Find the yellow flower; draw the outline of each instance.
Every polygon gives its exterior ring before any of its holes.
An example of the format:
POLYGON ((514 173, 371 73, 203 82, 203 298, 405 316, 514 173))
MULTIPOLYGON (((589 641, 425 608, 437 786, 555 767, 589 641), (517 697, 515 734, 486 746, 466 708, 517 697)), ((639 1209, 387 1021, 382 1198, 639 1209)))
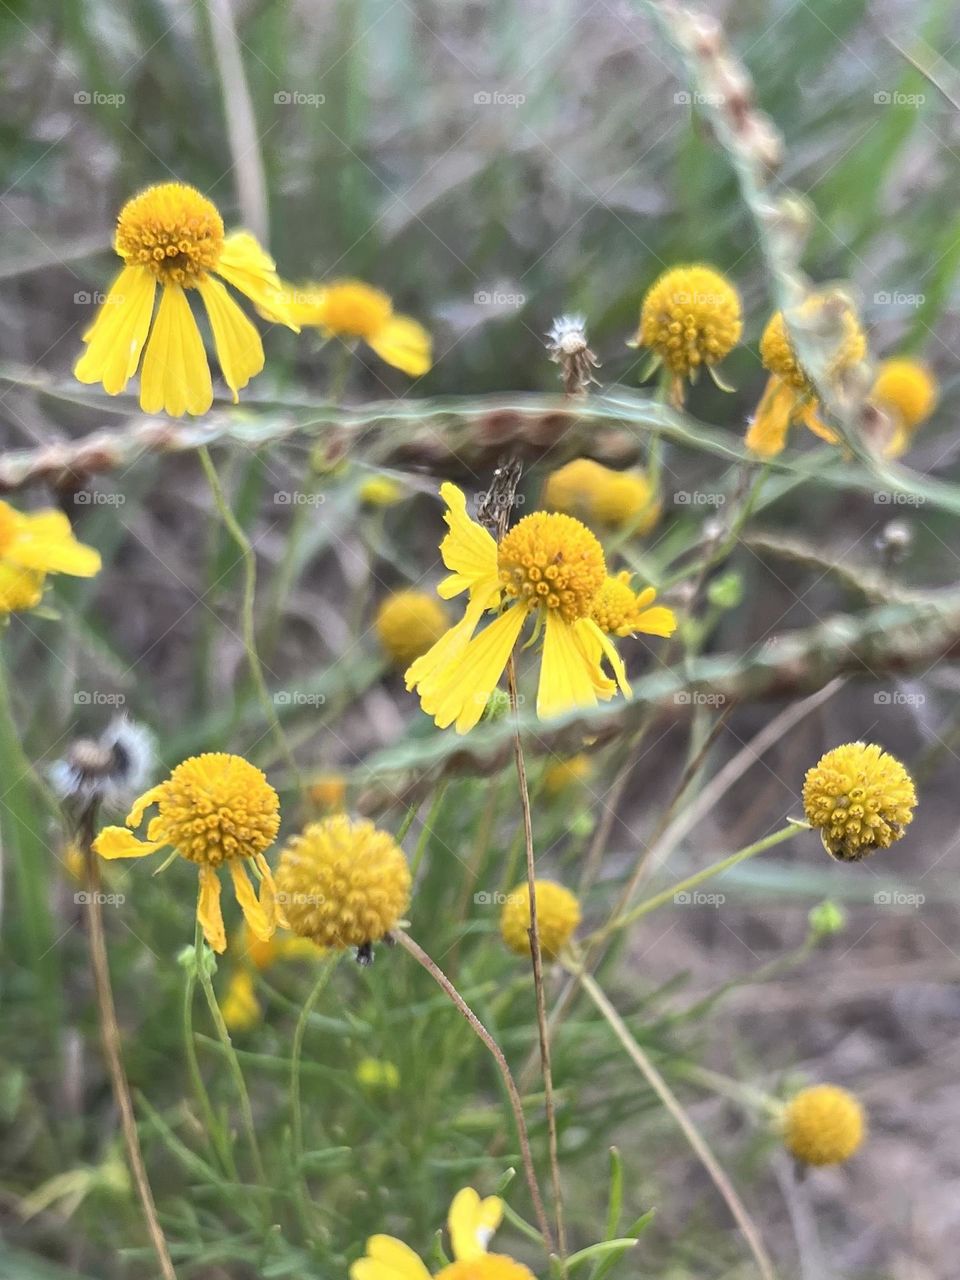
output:
POLYGON ((821 1166, 845 1162, 858 1150, 865 1138, 866 1124, 864 1110, 855 1096, 836 1085, 824 1084, 803 1089, 788 1103, 784 1118, 784 1141, 789 1151, 799 1160, 807 1164, 821 1166))
MULTIPOLYGON (((796 353, 784 314, 778 311, 770 319, 761 338, 760 350, 762 362, 771 375, 745 438, 745 445, 760 456, 773 457, 785 448, 788 427, 800 422, 819 437, 830 443, 837 443, 838 437, 818 416, 819 404, 814 388, 796 353)), ((814 326, 830 312, 836 315, 838 305, 840 336, 828 362, 825 375, 829 383, 839 385, 864 358, 867 350, 866 339, 855 310, 841 295, 816 293, 808 296, 796 310, 794 320, 802 326, 814 326)))
POLYGON ((400 1081, 399 1070, 393 1062, 366 1057, 358 1063, 355 1074, 357 1081, 365 1087, 372 1090, 385 1090, 392 1091, 398 1088, 400 1081))
POLYGON ((675 404, 682 405, 684 380, 695 381, 701 367, 707 368, 715 378, 714 366, 724 359, 739 341, 742 331, 741 303, 737 291, 722 274, 705 265, 694 265, 670 269, 661 275, 648 290, 642 305, 639 329, 631 345, 648 347, 672 377, 672 397, 675 404))
POLYGON ((366 480, 361 484, 358 492, 361 502, 367 505, 377 507, 385 507, 393 505, 402 500, 405 495, 405 491, 402 485, 391 477, 384 475, 377 475, 366 480))
POLYGON ((857 742, 840 746, 826 753, 806 774, 803 789, 803 802, 808 821, 820 831, 824 847, 831 856, 842 861, 859 861, 879 848, 886 848, 901 837, 912 818, 917 799, 911 776, 900 762, 877 746, 857 742))
POLYGON ((22 513, 0 499, 0 618, 12 612, 33 609, 40 603, 47 574, 61 573, 81 577, 92 577, 101 569, 101 559, 98 551, 75 540, 68 518, 57 510, 45 510, 33 513, 22 513))
MULTIPOLYGON (((552 961, 561 953, 579 925, 581 917, 580 905, 575 895, 561 884, 548 880, 535 880, 538 927, 542 955, 552 961)), ((503 940, 510 949, 519 954, 530 954, 529 930, 531 925, 529 885, 523 882, 508 894, 501 913, 500 927, 503 940)))
POLYGON ((278 895, 291 930, 321 945, 339 949, 353 947, 363 948, 381 939, 396 926, 409 904, 411 878, 406 858, 390 834, 380 830, 367 820, 352 820, 345 815, 336 815, 308 825, 301 835, 293 837, 282 852, 277 873, 278 895))
POLYGON ((359 280, 347 279, 325 284, 309 284, 287 288, 292 316, 302 325, 319 327, 326 337, 337 337, 347 342, 362 340, 386 362, 413 377, 423 376, 432 365, 432 343, 429 333, 411 317, 394 313, 392 302, 387 294, 359 280))
POLYGON ((311 802, 320 810, 325 813, 343 811, 346 794, 346 779, 340 774, 323 774, 314 778, 308 785, 308 795, 311 802))
POLYGON ((322 955, 324 950, 306 939, 297 936, 279 927, 269 939, 258 938, 245 924, 232 943, 243 961, 262 971, 271 967, 276 963, 292 959, 318 960, 322 955))
POLYGON ((671 636, 677 627, 674 611, 666 606, 653 606, 657 591, 649 586, 637 594, 630 585, 631 573, 624 569, 614 576, 608 576, 592 603, 591 616, 603 632, 623 638, 641 633, 665 637, 671 636))
POLYGON ((887 457, 899 457, 907 450, 917 429, 934 412, 938 397, 937 381, 931 371, 922 363, 906 358, 894 358, 883 361, 879 366, 869 399, 891 417, 892 434, 883 451, 887 457))
MULTIPOLYGON (((497 1197, 481 1198, 473 1188, 464 1188, 453 1198, 448 1215, 448 1227, 454 1261, 441 1269, 434 1280, 535 1280, 526 1266, 504 1255, 487 1253, 487 1245, 500 1224, 503 1213, 503 1202, 497 1197)), ((374 1235, 367 1240, 365 1256, 352 1264, 349 1274, 351 1280, 431 1280, 430 1272, 416 1253, 400 1240, 386 1235, 374 1235)))
POLYGON ((582 753, 566 759, 559 759, 552 762, 544 771, 543 780, 544 789, 548 795, 555 796, 560 795, 571 787, 589 778, 593 768, 592 762, 586 754, 582 753))
POLYGON ((231 1032, 242 1033, 250 1030, 258 1023, 262 1016, 262 1008, 255 992, 253 977, 249 969, 239 969, 232 975, 222 1003, 222 1013, 227 1026, 231 1032))
POLYGON ((577 516, 589 522, 622 528, 629 527, 637 532, 646 533, 657 523, 661 510, 648 479, 641 471, 616 471, 590 459, 574 460, 550 474, 544 487, 543 504, 545 508, 577 516))
POLYGON ((248 231, 226 234, 220 214, 212 202, 191 186, 173 182, 150 186, 124 205, 118 219, 113 248, 126 265, 113 282, 95 321, 83 336, 86 348, 73 373, 81 383, 101 383, 110 396, 122 392, 137 369, 145 348, 139 402, 145 413, 204 414, 212 403, 211 377, 203 342, 186 294, 195 289, 204 303, 223 376, 237 403, 238 393, 264 366, 263 348, 258 332, 225 287, 222 280, 250 299, 263 318, 298 329, 282 301, 274 262, 248 231), (154 319, 154 305, 158 283, 162 293, 154 319))
POLYGON ((544 633, 536 712, 543 719, 574 709, 596 707, 598 698, 612 697, 618 684, 625 696, 631 696, 625 669, 613 643, 590 615, 594 599, 607 577, 602 547, 593 533, 577 520, 565 514, 536 512, 523 518, 497 543, 488 531, 468 517, 464 493, 447 482, 439 490, 448 507, 444 517, 449 529, 439 549, 450 574, 437 587, 443 599, 469 592, 464 617, 406 671, 407 689, 417 688, 423 709, 442 729, 454 723, 458 733, 466 733, 479 722, 528 618, 534 617, 537 625, 530 643, 544 633), (474 635, 486 610, 500 615, 478 634, 474 635), (608 659, 616 677, 616 685, 601 669, 602 658, 608 659))
POLYGON ((380 642, 385 652, 395 664, 405 667, 426 652, 447 630, 449 620, 446 611, 431 594, 415 590, 395 591, 382 602, 377 612, 374 625, 380 642))
POLYGON ((273 844, 279 828, 279 797, 262 772, 240 756, 221 753, 209 753, 182 761, 165 781, 138 797, 126 819, 127 828, 139 828, 147 808, 157 804, 158 814, 149 821, 146 841, 140 840, 124 827, 105 827, 94 840, 93 848, 104 859, 142 857, 168 846, 200 868, 197 916, 208 944, 219 953, 227 948, 220 903, 219 867, 226 862, 231 873, 235 894, 252 933, 265 941, 273 935, 277 921, 273 877, 263 852, 273 844), (251 884, 244 864, 252 862, 261 879, 259 900, 251 884))

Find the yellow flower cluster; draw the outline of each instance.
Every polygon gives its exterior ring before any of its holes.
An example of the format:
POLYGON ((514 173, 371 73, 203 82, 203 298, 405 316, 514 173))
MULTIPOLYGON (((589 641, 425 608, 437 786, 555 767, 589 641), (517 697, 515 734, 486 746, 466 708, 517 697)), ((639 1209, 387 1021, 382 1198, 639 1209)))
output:
MULTIPOLYGON (((551 880, 536 880, 535 885, 538 931, 542 953, 545 959, 554 960, 560 955, 578 927, 581 917, 580 905, 575 895, 563 886, 551 880)), ((519 954, 530 954, 529 932, 531 921, 529 885, 523 882, 507 894, 501 914, 500 927, 503 940, 509 949, 519 954)))
POLYGON ((803 787, 803 802, 808 821, 819 830, 824 847, 831 856, 841 861, 858 861, 901 838, 907 825, 911 822, 917 795, 910 775, 900 762, 877 746, 857 742, 840 746, 828 752, 807 772, 803 787))
POLYGON ((0 499, 0 620, 12 612, 33 609, 41 602, 47 576, 60 573, 81 577, 93 577, 102 566, 99 552, 75 540, 68 518, 60 511, 46 510, 34 513, 22 513, 0 499))
POLYGON ((374 625, 380 644, 391 661, 398 666, 405 667, 426 652, 445 633, 449 621, 445 610, 432 594, 416 590, 400 590, 392 593, 383 600, 376 614, 374 625))
POLYGON ((936 407, 939 392, 935 377, 925 364, 906 358, 891 358, 880 363, 870 394, 870 401, 889 417, 891 432, 884 448, 886 456, 896 458, 907 451, 918 429, 931 415, 936 407))
POLYGON ((784 1141, 789 1151, 803 1163, 816 1166, 836 1164, 848 1160, 861 1147, 866 1131, 866 1121, 862 1105, 851 1093, 835 1085, 825 1084, 802 1089, 787 1105, 784 1117, 784 1141))
POLYGON ((576 516, 589 523, 619 528, 628 528, 639 533, 646 533, 656 525, 661 512, 661 507, 645 474, 639 471, 616 471, 590 459, 581 458, 574 460, 551 473, 544 487, 543 508, 576 516))

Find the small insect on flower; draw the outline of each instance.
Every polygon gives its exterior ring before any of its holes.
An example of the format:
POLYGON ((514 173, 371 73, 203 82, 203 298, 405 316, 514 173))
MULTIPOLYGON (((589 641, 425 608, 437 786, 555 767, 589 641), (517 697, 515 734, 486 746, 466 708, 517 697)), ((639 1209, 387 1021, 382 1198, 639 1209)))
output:
POLYGON ((550 360, 560 366, 561 377, 566 395, 572 397, 585 396, 591 384, 600 385, 593 376, 593 370, 600 367, 600 363, 589 347, 586 335, 586 320, 582 315, 564 315, 555 320, 547 337, 547 349, 550 360))
POLYGON ((251 931, 260 939, 269 939, 277 928, 274 879, 263 852, 273 844, 279 828, 279 797, 262 772, 240 756, 210 752, 181 762, 164 782, 146 791, 135 801, 123 827, 105 827, 94 840, 93 850, 106 859, 141 857, 168 847, 200 868, 197 916, 208 944, 219 953, 227 948, 220 902, 219 867, 228 864, 236 896, 251 931), (141 826, 146 809, 154 805, 159 809, 148 825, 146 841, 135 838, 130 829, 141 826), (260 878, 259 899, 251 886, 245 864, 252 864, 260 878))
POLYGON ((446 611, 433 595, 417 590, 403 590, 390 593, 379 606, 374 624, 379 641, 384 651, 394 664, 405 667, 430 649, 446 631, 449 625, 449 619, 446 611))
POLYGON ((827 443, 838 443, 838 435, 820 419, 816 391, 795 350, 790 324, 807 333, 811 341, 830 344, 826 356, 825 380, 833 387, 841 389, 866 356, 867 346, 861 323, 850 300, 839 292, 810 294, 788 317, 779 311, 770 318, 761 338, 760 351, 763 364, 771 375, 745 438, 746 446, 761 457, 777 456, 784 449, 789 426, 800 423, 827 443))
POLYGON ((784 1141, 787 1148, 796 1159, 806 1164, 820 1166, 842 1163, 855 1154, 862 1144, 866 1133, 866 1120, 863 1108, 856 1097, 839 1086, 824 1084, 803 1089, 788 1103, 784 1115, 784 1141))
POLYGON ((883 451, 886 457, 897 458, 907 451, 918 429, 930 416, 936 407, 939 393, 936 378, 926 365, 908 358, 891 358, 880 363, 869 397, 870 401, 889 418, 890 435, 883 451))
POLYGON ((642 303, 639 331, 628 345, 649 348, 653 357, 645 377, 662 365, 669 378, 672 402, 679 408, 684 403, 684 381, 695 382, 701 369, 705 367, 720 389, 729 390, 719 378, 715 368, 739 342, 742 332, 741 302, 737 290, 722 274, 704 264, 672 268, 662 274, 649 289, 642 303))
POLYGON ((274 261, 247 230, 226 234, 220 213, 212 202, 191 186, 172 181, 149 187, 130 200, 119 213, 113 248, 126 265, 113 282, 93 324, 82 337, 87 346, 73 373, 81 383, 101 383, 110 396, 122 392, 139 366, 144 349, 139 401, 144 412, 201 415, 210 408, 213 395, 210 371, 201 335, 187 295, 196 290, 204 304, 224 378, 237 403, 238 393, 265 365, 260 335, 221 281, 250 299, 261 317, 297 330, 298 326, 283 303, 274 261), (157 285, 162 295, 154 318, 157 285))
POLYGON ((610 638, 592 617, 593 602, 606 581, 606 564, 599 540, 585 525, 565 514, 536 512, 520 520, 497 542, 488 530, 468 517, 465 496, 455 485, 444 483, 440 492, 448 506, 444 518, 450 530, 440 544, 441 555, 451 574, 437 586, 440 597, 451 598, 466 591, 469 597, 464 617, 406 670, 407 689, 417 689, 423 710, 443 729, 454 723, 457 733, 466 733, 480 721, 528 619, 536 621, 529 647, 543 634, 536 714, 545 719, 578 708, 591 708, 614 695, 618 686, 628 698, 631 693, 622 661, 610 638), (497 613, 496 619, 475 635, 485 612, 497 613), (617 681, 610 679, 602 668, 603 658, 609 662, 617 681))
POLYGON ((661 507, 648 478, 641 470, 617 471, 590 459, 580 458, 562 466, 548 476, 543 491, 543 508, 576 516, 590 523, 645 533, 655 526, 661 513, 661 507))
POLYGON ((448 1215, 448 1228, 454 1261, 441 1269, 434 1277, 416 1253, 400 1240, 386 1235, 374 1235, 367 1240, 365 1256, 352 1264, 349 1274, 351 1280, 535 1280, 531 1271, 524 1265, 505 1255, 487 1253, 487 1247, 503 1217, 503 1202, 497 1197, 481 1198, 473 1188, 464 1188, 453 1198, 448 1215))
POLYGON ((122 810, 146 783, 153 762, 153 741, 149 731, 124 716, 114 719, 97 739, 78 739, 71 744, 65 755, 51 766, 49 775, 52 787, 61 799, 79 809, 87 809, 94 801, 107 807, 122 810))
POLYGON ((340 814, 307 825, 301 835, 293 837, 282 851, 277 873, 278 899, 291 930, 317 944, 340 950, 356 946, 359 958, 369 963, 371 944, 384 939, 395 928, 409 905, 411 877, 406 858, 392 836, 366 820, 354 820, 340 814))
POLYGON ((318 327, 326 338, 336 337, 349 344, 362 341, 386 362, 412 377, 420 377, 428 372, 432 363, 432 340, 426 329, 411 317, 394 313, 392 299, 385 293, 359 280, 345 279, 324 284, 285 285, 284 294, 289 300, 292 315, 300 325, 318 327))
POLYGON ((917 798, 913 782, 904 765, 876 745, 857 742, 840 746, 828 752, 807 772, 803 787, 803 801, 807 819, 813 827, 819 829, 824 847, 831 856, 840 861, 859 861, 879 849, 888 847, 903 836, 906 827, 912 820, 917 798))
POLYGON ((75 540, 68 518, 60 511, 46 510, 33 513, 21 513, 5 501, 0 500, 0 621, 12 612, 33 609, 40 603, 47 575, 61 573, 84 578, 96 575, 101 567, 101 558, 96 550, 75 540))
MULTIPOLYGON (((581 912, 578 900, 570 890, 553 881, 541 879, 535 882, 538 929, 542 954, 547 960, 554 960, 561 954, 580 923, 581 912)), ((501 936, 509 949, 521 955, 530 955, 529 931, 531 927, 529 884, 523 882, 508 894, 502 909, 500 922, 501 936)))

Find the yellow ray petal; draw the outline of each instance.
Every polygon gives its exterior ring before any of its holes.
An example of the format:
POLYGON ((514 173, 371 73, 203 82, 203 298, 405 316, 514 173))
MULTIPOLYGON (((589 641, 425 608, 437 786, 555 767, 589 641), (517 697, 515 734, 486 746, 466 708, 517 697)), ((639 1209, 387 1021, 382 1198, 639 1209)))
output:
POLYGON ((819 404, 813 401, 803 407, 800 413, 800 419, 815 435, 829 443, 836 444, 840 442, 840 437, 819 418, 818 413, 819 404))
POLYGON ((503 614, 470 640, 459 656, 432 679, 427 696, 421 693, 421 704, 425 712, 433 717, 439 728, 445 728, 455 721, 457 733, 465 733, 477 724, 501 675, 526 619, 526 610, 520 605, 508 608, 503 614))
POLYGON ((238 402, 238 390, 246 386, 250 379, 264 368, 264 351, 258 331, 232 298, 223 284, 209 276, 198 288, 206 308, 212 330, 218 358, 225 380, 233 393, 234 404, 238 402))
POLYGON ((226 237, 217 268, 217 273, 253 301, 259 314, 269 321, 283 324, 299 333, 299 324, 291 312, 274 261, 250 232, 238 231, 226 237))
POLYGON ((109 826, 100 831, 92 845, 93 850, 101 857, 110 860, 120 858, 133 858, 145 856, 154 852, 165 845, 163 841, 142 841, 125 828, 117 826, 109 826))
POLYGON ((486 1253, 488 1243, 499 1226, 503 1215, 503 1202, 497 1197, 489 1197, 482 1200, 473 1188, 467 1187, 458 1192, 451 1204, 448 1216, 448 1226, 454 1258, 458 1261, 469 1261, 477 1259, 486 1253))
POLYGON ((75 540, 68 517, 59 511, 45 511, 35 514, 22 515, 15 538, 4 551, 4 560, 17 566, 42 572, 58 572, 84 577, 94 576, 101 568, 100 552, 75 540))
POLYGON ((386 362, 413 377, 423 376, 430 369, 432 361, 432 339, 426 329, 412 318, 401 315, 392 315, 379 331, 367 340, 370 347, 386 362))
POLYGON ((440 493, 448 508, 443 517, 450 530, 441 541, 440 549, 443 562, 453 573, 438 586, 438 594, 445 598, 451 598, 464 590, 489 595, 495 590, 499 592, 497 545, 491 534, 468 515, 465 496, 459 488, 451 483, 443 483, 440 489, 440 493))
POLYGON ((273 932, 278 927, 289 928, 288 924, 278 907, 276 895, 276 885, 269 865, 263 854, 256 854, 254 860, 255 864, 259 871, 261 876, 259 895, 259 903, 273 932))
POLYGON ((135 799, 125 820, 127 827, 136 828, 141 824, 145 810, 160 800, 165 793, 166 784, 162 783, 153 787, 135 799))
MULTIPOLYGON (((632 689, 628 681, 624 664, 615 646, 609 636, 591 619, 581 619, 575 625, 578 636, 588 656, 597 655, 597 648, 609 661, 617 683, 626 698, 632 698, 632 689)), ((597 685, 598 689, 604 697, 609 695, 603 691, 603 685, 597 685)))
POLYGON ((487 604, 484 598, 478 597, 471 600, 461 621, 446 631, 427 652, 413 662, 405 673, 406 688, 410 690, 415 687, 422 693, 428 693, 434 676, 446 668, 463 652, 474 633, 487 604))
POLYGON ((129 379, 136 371, 149 328, 154 306, 156 279, 147 269, 138 266, 124 268, 115 279, 93 324, 82 337, 88 347, 75 365, 74 376, 81 382, 87 384, 101 382, 107 393, 113 395, 123 391, 129 379))
POLYGON ((787 432, 796 402, 795 391, 775 377, 770 377, 745 438, 745 446, 761 456, 768 457, 777 456, 785 447, 787 432))
POLYGON ((199 889, 197 909, 197 918, 200 923, 205 939, 214 951, 221 954, 226 948, 226 938, 220 903, 221 884, 217 873, 208 865, 202 865, 199 872, 199 889))
POLYGON ((556 610, 549 610, 547 614, 537 698, 537 715, 542 718, 548 718, 562 714, 577 707, 587 708, 596 706, 595 680, 602 677, 586 649, 578 640, 573 624, 566 622, 556 610))
POLYGON ((656 606, 642 611, 636 619, 634 626, 634 634, 639 633, 650 634, 663 637, 668 637, 673 634, 677 627, 676 617, 673 610, 665 606, 656 606))
POLYGON ((262 941, 268 941, 272 936, 276 927, 275 918, 270 918, 258 901, 248 877, 246 869, 238 859, 230 862, 230 870, 236 896, 251 932, 262 941))
POLYGON ((183 289, 176 284, 164 286, 155 322, 146 350, 141 377, 140 404, 145 413, 166 412, 176 418, 187 412, 195 416, 205 413, 212 403, 212 386, 210 372, 200 333, 183 289))
POLYGON ((430 1273, 416 1253, 400 1240, 384 1235, 375 1235, 367 1240, 367 1255, 353 1264, 350 1270, 350 1280, 430 1280, 430 1273))

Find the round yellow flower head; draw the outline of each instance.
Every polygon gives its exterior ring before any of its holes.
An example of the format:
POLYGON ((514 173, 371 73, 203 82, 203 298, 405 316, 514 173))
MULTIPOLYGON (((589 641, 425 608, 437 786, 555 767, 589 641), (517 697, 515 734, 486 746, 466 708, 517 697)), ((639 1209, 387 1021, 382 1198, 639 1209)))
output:
POLYGON ((318 944, 337 949, 352 947, 364 948, 381 939, 396 926, 409 905, 411 878, 406 858, 390 834, 380 830, 367 820, 352 820, 345 815, 336 815, 308 825, 301 835, 293 837, 282 852, 277 873, 278 897, 292 931, 318 944))
POLYGON ((724 359, 739 341, 742 331, 741 303, 737 291, 722 274, 704 264, 669 269, 655 281, 644 298, 636 344, 650 348, 673 376, 675 400, 682 397, 682 380, 695 378, 701 367, 711 368, 724 359))
POLYGON ((242 1033, 250 1030, 257 1024, 262 1016, 262 1008, 255 992, 253 977, 249 969, 240 969, 232 975, 223 1000, 222 1011, 225 1023, 231 1032, 242 1033))
MULTIPOLYGON (((581 920, 580 905, 575 895, 561 884, 547 880, 536 880, 536 901, 541 950, 544 957, 550 960, 556 959, 573 935, 581 920)), ((502 910, 500 924, 502 938, 508 947, 516 953, 529 955, 530 947, 528 931, 531 924, 529 886, 525 883, 517 886, 508 896, 502 910)))
POLYGON ((144 350, 140 395, 141 408, 148 413, 203 415, 212 403, 212 382, 201 335, 185 292, 197 290, 206 310, 220 365, 234 397, 265 365, 261 339, 222 281, 250 299, 263 318, 298 328, 283 300, 274 262, 248 231, 225 234, 223 220, 213 203, 190 185, 172 182, 151 186, 127 202, 118 216, 114 247, 126 266, 114 280, 94 323, 82 337, 87 345, 73 372, 81 383, 101 383, 109 395, 121 393, 138 368, 144 350), (162 297, 154 318, 157 285, 162 297))
POLYGON ((911 822, 917 799, 912 778, 901 763, 876 745, 859 742, 840 746, 826 753, 806 774, 803 789, 803 802, 808 821, 820 831, 824 847, 831 856, 842 861, 858 861, 880 848, 887 848, 904 834, 905 827, 911 822))
POLYGON ((784 1141, 789 1151, 799 1160, 810 1165, 821 1166, 842 1163, 854 1155, 864 1140, 866 1128, 865 1114, 858 1098, 836 1085, 824 1084, 803 1089, 788 1103, 784 1118, 784 1141))
POLYGON ((596 536, 576 519, 563 514, 535 512, 523 518, 506 533, 498 548, 498 568, 501 587, 511 599, 557 611, 568 623, 589 616, 592 600, 605 578, 605 563, 602 548, 596 536))
POLYGON ((374 625, 378 638, 385 652, 396 665, 405 667, 428 650, 446 631, 449 621, 446 611, 432 594, 416 590, 403 590, 394 592, 383 600, 377 612, 374 625))
POLYGON ((307 793, 311 802, 316 808, 324 813, 343 811, 346 794, 346 779, 340 774, 323 774, 316 777, 308 784, 307 793))
POLYGON ((82 577, 91 577, 100 571, 101 559, 98 551, 75 540, 68 518, 61 511, 47 510, 31 513, 21 513, 5 501, 0 500, 0 619, 11 612, 33 609, 40 603, 47 574, 60 573, 82 577))
POLYGON ((548 795, 557 796, 590 777, 593 767, 590 758, 584 752, 566 759, 559 759, 552 762, 544 771, 543 780, 544 789, 548 795))
POLYGON ((288 290, 292 314, 300 324, 318 327, 326 337, 337 337, 349 342, 363 341, 386 362, 415 378, 424 375, 432 365, 432 343, 429 333, 412 318, 394 313, 392 301, 387 294, 359 280, 345 279, 327 284, 309 284, 288 290))
POLYGON ((655 588, 649 587, 638 593, 630 586, 631 572, 624 570, 615 575, 607 577, 592 603, 591 616, 603 632, 621 637, 635 634, 639 632, 668 637, 676 630, 676 619, 672 610, 664 606, 651 607, 656 596, 655 588))
MULTIPOLYGON (((764 366, 779 379, 801 393, 809 394, 812 389, 809 379, 796 354, 783 313, 778 311, 771 317, 761 337, 760 352, 764 366)), ((840 340, 830 361, 826 376, 832 381, 840 379, 865 358, 867 348, 865 335, 853 307, 845 306, 840 311, 840 340)), ((814 321, 833 299, 818 293, 808 296, 797 309, 798 319, 814 321)))
POLYGON ((261 770, 237 755, 209 753, 188 759, 176 767, 167 780, 138 797, 126 818, 126 827, 104 827, 92 846, 102 858, 142 857, 167 846, 199 866, 200 886, 197 914, 209 944, 219 953, 227 948, 220 903, 220 882, 216 872, 224 863, 229 865, 235 892, 251 931, 262 939, 270 939, 276 926, 273 878, 263 853, 275 841, 280 821, 278 795, 261 770), (158 813, 149 823, 146 842, 136 838, 128 828, 140 827, 147 807, 157 805, 158 813), (261 878, 260 899, 256 898, 243 864, 250 861, 261 878))
POLYGON ((405 491, 402 485, 391 477, 383 475, 379 475, 368 478, 361 484, 358 492, 361 502, 369 506, 380 507, 385 507, 393 505, 402 500, 405 495, 405 491))
POLYGON ((888 457, 899 457, 905 452, 914 433, 933 414, 938 398, 938 384, 932 372, 922 363, 906 358, 894 358, 883 361, 879 366, 869 399, 893 419, 893 433, 884 451, 888 457))
POLYGON ((661 508, 655 498, 648 478, 640 471, 616 471, 592 460, 583 458, 574 460, 550 474, 544 487, 543 504, 549 509, 578 516, 590 522, 617 527, 631 527, 642 534, 648 531, 657 523, 661 508))

